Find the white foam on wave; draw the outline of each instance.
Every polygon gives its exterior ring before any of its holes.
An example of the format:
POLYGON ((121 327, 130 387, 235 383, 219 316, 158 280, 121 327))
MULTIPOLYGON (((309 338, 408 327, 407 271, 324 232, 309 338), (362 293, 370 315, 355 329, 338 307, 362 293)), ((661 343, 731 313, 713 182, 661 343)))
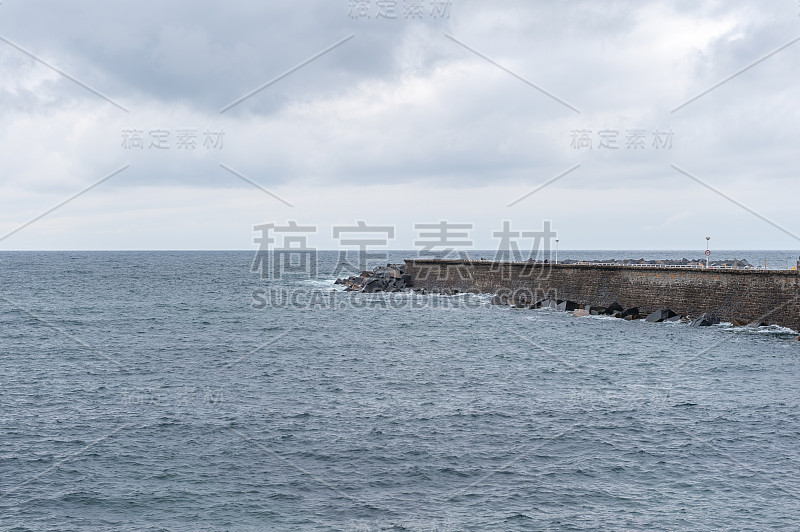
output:
POLYGON ((589 318, 595 319, 603 321, 620 321, 624 322, 625 320, 620 319, 613 316, 605 315, 590 315, 589 318))
POLYGON ((798 332, 790 328, 777 325, 771 325, 763 327, 744 327, 736 328, 739 330, 756 334, 777 335, 797 335, 798 332))
POLYGON ((745 326, 735 326, 731 323, 721 323, 715 326, 723 330, 732 332, 736 334, 745 334, 768 335, 778 336, 793 335, 798 335, 798 332, 790 328, 777 325, 773 325, 757 327, 749 325, 745 326))
POLYGON ((310 279, 308 280, 304 280, 299 282, 299 284, 306 286, 329 288, 336 286, 335 283, 335 279, 310 279))

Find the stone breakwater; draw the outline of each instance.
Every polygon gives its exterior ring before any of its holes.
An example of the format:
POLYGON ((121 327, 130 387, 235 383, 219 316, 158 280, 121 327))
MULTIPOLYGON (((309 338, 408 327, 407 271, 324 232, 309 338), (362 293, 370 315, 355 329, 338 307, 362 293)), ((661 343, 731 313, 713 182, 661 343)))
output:
MULTIPOLYGON (((626 316, 646 317, 658 311, 694 320, 701 319, 711 324, 720 320, 737 324, 774 324, 800 331, 800 276, 797 271, 785 270, 679 268, 664 266, 517 263, 503 262, 456 260, 413 259, 406 261, 403 273, 408 276, 404 286, 432 293, 479 293, 496 294, 495 302, 521 307, 551 306, 552 302, 565 309, 588 311, 613 308, 620 313, 635 310, 626 316)), ((675 317, 667 316, 662 321, 675 317)))

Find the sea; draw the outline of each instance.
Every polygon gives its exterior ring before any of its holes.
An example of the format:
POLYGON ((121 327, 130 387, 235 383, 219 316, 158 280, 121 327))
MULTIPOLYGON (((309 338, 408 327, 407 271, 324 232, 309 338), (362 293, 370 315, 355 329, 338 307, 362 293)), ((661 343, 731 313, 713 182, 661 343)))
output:
MULTIPOLYGON (((299 260, 284 276, 271 269, 252 271, 259 264, 253 251, 109 252, 0 252, 0 530, 236 530, 453 531, 476 530, 800 530, 800 345, 796 332, 779 327, 736 328, 728 324, 696 329, 682 323, 655 324, 490 305, 491 295, 360 294, 342 292, 334 281, 359 265, 356 257, 320 250, 311 267, 299 260)), ((698 259, 704 251, 559 251, 559 259, 698 259)), ((778 269, 795 267, 799 251, 715 251, 712 259, 740 259, 778 269)), ((368 264, 401 262, 417 252, 392 251, 368 264)), ((471 257, 493 258, 492 251, 469 251, 471 257)))

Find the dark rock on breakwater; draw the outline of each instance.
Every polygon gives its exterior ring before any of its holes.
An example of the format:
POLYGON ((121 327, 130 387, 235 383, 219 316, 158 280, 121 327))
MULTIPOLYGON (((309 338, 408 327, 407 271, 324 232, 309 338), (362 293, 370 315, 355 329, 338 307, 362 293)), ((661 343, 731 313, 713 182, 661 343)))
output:
POLYGON ((696 319, 692 321, 691 325, 694 327, 708 326, 715 325, 720 323, 720 319, 716 316, 712 314, 708 313, 703 313, 696 319))
POLYGON ((676 316, 676 313, 669 309, 660 309, 649 314, 646 318, 646 322, 659 323, 668 320, 676 316))
POLYGON ((539 308, 552 308, 557 310, 571 312, 585 307, 573 301, 552 299, 543 299, 527 307, 532 309, 539 308))
POLYGON ((639 308, 634 306, 633 308, 627 309, 622 312, 621 318, 626 319, 641 319, 639 308))
MULTIPOLYGON (((637 320, 642 318, 638 307, 634 307, 626 309, 617 302, 612 303, 609 307, 600 307, 582 304, 569 300, 547 299, 543 299, 529 306, 530 309, 547 308, 565 312, 573 312, 576 317, 595 315, 607 315, 629 320, 637 320)), ((497 295, 492 298, 492 304, 497 305, 506 305, 510 304, 507 297, 497 295)))

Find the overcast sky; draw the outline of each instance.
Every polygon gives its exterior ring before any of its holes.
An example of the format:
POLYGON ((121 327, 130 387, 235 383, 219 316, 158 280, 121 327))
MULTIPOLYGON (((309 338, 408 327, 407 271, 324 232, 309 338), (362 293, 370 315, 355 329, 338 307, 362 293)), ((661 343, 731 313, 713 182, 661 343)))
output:
POLYGON ((800 8, 796 0, 752 1, 436 1, 275 0, 264 2, 172 2, 3 0, 0 4, 0 238, 123 168, 120 172, 0 241, 0 249, 253 249, 254 225, 273 222, 318 226, 310 246, 336 248, 331 227, 357 223, 397 227, 391 248, 414 249, 415 224, 447 221, 475 224, 470 236, 476 248, 496 248, 494 235, 508 219, 513 229, 532 231, 550 219, 564 249, 704 249, 707 233, 717 249, 799 249, 800 104, 800 8))

